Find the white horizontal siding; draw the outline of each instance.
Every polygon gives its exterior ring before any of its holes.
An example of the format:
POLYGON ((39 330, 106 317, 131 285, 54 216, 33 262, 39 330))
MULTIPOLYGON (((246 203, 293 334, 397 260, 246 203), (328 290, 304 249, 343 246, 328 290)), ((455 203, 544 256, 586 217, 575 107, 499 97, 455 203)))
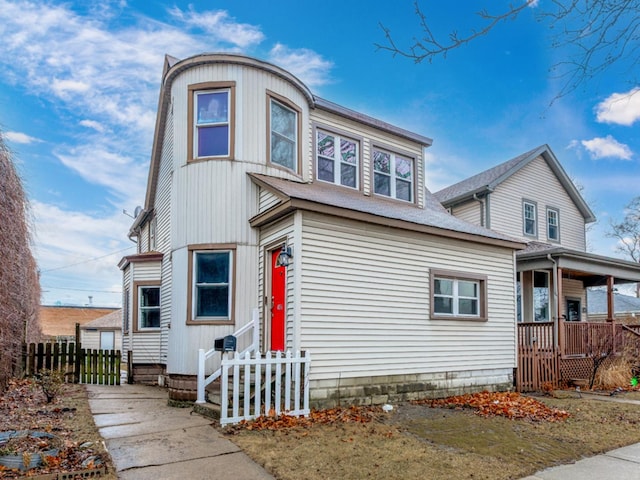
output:
POLYGON ((456 217, 476 225, 482 225, 481 221, 482 213, 482 208, 480 203, 476 201, 471 201, 464 204, 456 206, 452 209, 451 213, 456 217))
POLYGON ((547 242, 547 234, 546 211, 548 206, 559 210, 560 237, 560 244, 565 247, 585 252, 586 245, 584 219, 575 205, 546 162, 542 157, 538 157, 512 176, 499 185, 491 195, 491 228, 510 235, 532 241, 532 237, 525 237, 523 233, 523 211, 522 203, 524 199, 535 202, 537 206, 538 241, 547 242))
POLYGON ((314 362, 312 373, 314 380, 328 378, 442 372, 511 368, 515 366, 515 309, 513 250, 405 232, 312 214, 305 214, 303 222, 302 253, 301 348, 312 352, 314 362), (429 320, 429 277, 431 269, 443 269, 487 275, 489 321, 429 320))
POLYGON ((161 332, 153 333, 135 334, 132 338, 133 348, 132 359, 134 364, 140 363, 149 364, 164 364, 161 354, 160 347, 160 342, 161 332))
POLYGON ((161 270, 161 264, 158 260, 158 262, 137 262, 134 267, 132 280, 133 282, 154 281, 160 280, 161 270))
POLYGON ((264 188, 259 188, 259 200, 258 213, 261 213, 273 207, 281 202, 280 198, 270 191, 264 188))

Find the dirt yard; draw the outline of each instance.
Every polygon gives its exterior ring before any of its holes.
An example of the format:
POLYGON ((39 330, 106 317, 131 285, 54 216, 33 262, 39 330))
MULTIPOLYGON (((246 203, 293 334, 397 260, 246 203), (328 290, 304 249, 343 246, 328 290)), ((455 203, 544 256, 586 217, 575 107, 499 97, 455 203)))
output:
MULTIPOLYGON (((492 480, 521 478, 543 468, 569 462, 640 441, 640 405, 602 401, 593 395, 583 394, 579 397, 575 391, 561 391, 556 394, 558 398, 538 397, 545 405, 569 412, 570 416, 561 422, 514 420, 502 417, 483 417, 468 409, 454 408, 432 408, 428 406, 405 404, 398 406, 390 413, 380 413, 372 423, 339 422, 303 427, 257 431, 241 430, 229 437, 259 463, 281 480, 338 478, 343 479, 455 479, 492 480)), ((640 392, 618 394, 615 398, 640 399, 640 392)))

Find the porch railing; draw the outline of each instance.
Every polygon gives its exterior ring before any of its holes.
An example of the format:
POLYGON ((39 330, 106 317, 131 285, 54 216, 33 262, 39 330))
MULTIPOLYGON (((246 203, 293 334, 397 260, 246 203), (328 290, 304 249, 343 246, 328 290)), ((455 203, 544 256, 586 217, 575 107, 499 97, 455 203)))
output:
POLYGON ((612 322, 605 323, 585 322, 561 322, 562 333, 561 350, 561 354, 566 357, 577 356, 590 356, 607 351, 611 351, 611 353, 621 352, 624 347, 625 341, 623 333, 623 325, 612 322))
MULTIPOLYGON (((222 372, 222 367, 218 368, 211 375, 206 376, 206 369, 207 361, 219 352, 213 348, 207 351, 203 349, 199 349, 198 356, 197 393, 197 398, 196 403, 205 404, 205 388, 214 381, 219 378, 222 372)), ((232 334, 237 338, 239 338, 249 332, 252 334, 249 345, 238 354, 242 355, 258 351, 259 345, 259 315, 258 310, 256 307, 252 313, 252 320, 232 334)))

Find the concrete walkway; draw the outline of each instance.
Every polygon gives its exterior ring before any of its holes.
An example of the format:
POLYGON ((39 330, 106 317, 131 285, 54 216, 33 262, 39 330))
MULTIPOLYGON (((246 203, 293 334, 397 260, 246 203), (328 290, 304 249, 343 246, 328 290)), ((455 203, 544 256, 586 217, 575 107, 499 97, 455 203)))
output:
POLYGON ((157 387, 124 384, 120 386, 87 385, 90 406, 95 422, 113 460, 119 479, 152 480, 180 479, 203 480, 214 478, 230 478, 252 480, 274 479, 235 445, 223 437, 212 425, 212 420, 191 412, 191 408, 174 408, 167 405, 167 390, 157 387))

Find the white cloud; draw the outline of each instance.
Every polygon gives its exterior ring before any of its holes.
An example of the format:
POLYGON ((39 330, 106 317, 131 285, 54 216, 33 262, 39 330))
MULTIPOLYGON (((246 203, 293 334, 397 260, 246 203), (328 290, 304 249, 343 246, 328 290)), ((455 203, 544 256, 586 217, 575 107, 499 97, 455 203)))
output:
POLYGON ((528 6, 528 7, 533 8, 535 8, 539 6, 539 0, 527 0, 528 6))
POLYGON ((630 126, 640 119, 640 89, 638 87, 624 93, 614 93, 596 106, 597 121, 603 123, 609 123, 630 126))
POLYGON ((626 145, 620 143, 610 135, 605 136, 607 137, 596 137, 590 140, 584 140, 580 142, 590 154, 593 159, 614 158, 625 160, 629 160, 632 158, 633 154, 630 148, 626 145))
POLYGON ((98 132, 102 133, 106 131, 106 129, 104 125, 99 122, 92 120, 85 119, 80 121, 79 124, 87 128, 90 128, 98 132))
POLYGON ((191 5, 188 11, 183 11, 176 7, 169 10, 170 14, 182 22, 188 27, 193 27, 201 29, 213 36, 216 40, 228 43, 241 48, 246 48, 250 46, 256 45, 263 41, 265 37, 258 26, 242 23, 237 23, 233 17, 230 17, 227 11, 221 10, 205 12, 196 12, 191 5))
POLYGON ((308 86, 312 87, 325 85, 330 82, 330 71, 333 66, 333 62, 323 59, 321 55, 311 50, 303 48, 299 49, 292 49, 278 42, 271 50, 269 54, 270 61, 287 70, 294 74, 308 86))
POLYGON ((22 144, 28 144, 42 141, 38 139, 21 132, 8 131, 3 134, 5 139, 11 142, 22 144))

